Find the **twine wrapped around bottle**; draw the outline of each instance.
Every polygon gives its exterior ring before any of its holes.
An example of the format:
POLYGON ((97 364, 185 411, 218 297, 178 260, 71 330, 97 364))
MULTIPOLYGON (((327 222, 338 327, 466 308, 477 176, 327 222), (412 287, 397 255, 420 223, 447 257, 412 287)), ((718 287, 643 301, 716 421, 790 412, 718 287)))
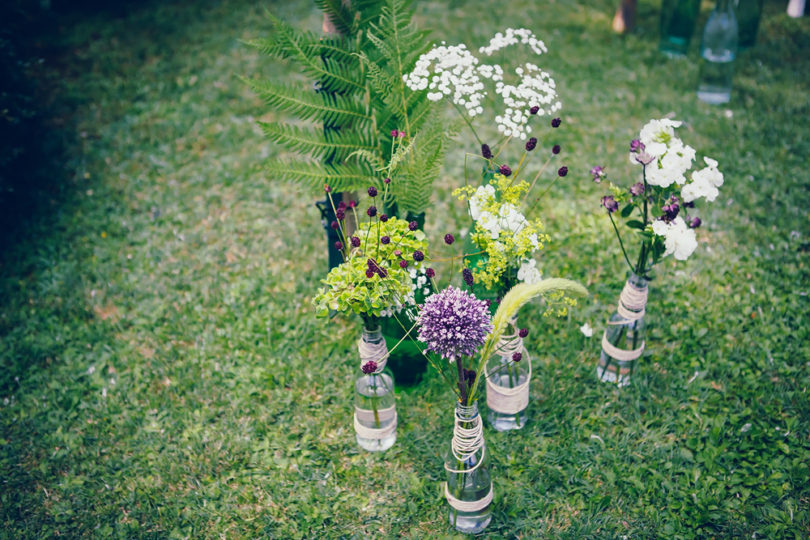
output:
MULTIPOLYGON (((646 286, 642 288, 637 288, 627 281, 622 291, 617 308, 617 313, 624 319, 619 321, 608 322, 609 325, 621 325, 639 320, 644 317, 646 310, 645 310, 648 297, 648 289, 646 286)), ((602 341, 602 348, 607 355, 619 361, 629 362, 638 359, 643 353, 645 346, 645 342, 642 342, 638 348, 630 350, 620 349, 609 342, 607 335, 607 330, 604 331, 602 341)))
MULTIPOLYGON (((451 450, 457 462, 462 463, 475 463, 470 468, 459 470, 445 464, 445 468, 448 472, 458 474, 468 474, 478 469, 484 460, 485 448, 483 433, 483 426, 480 415, 476 413, 473 418, 461 418, 458 408, 455 412, 455 420, 453 436, 451 443, 451 450), (468 428, 463 427, 462 423, 472 426, 468 428)), ((484 509, 492 502, 493 492, 491 483, 488 493, 483 498, 472 501, 464 501, 456 498, 449 491, 449 486, 445 483, 444 488, 445 496, 449 504, 458 511, 465 512, 474 512, 484 509)))
POLYGON ((491 410, 503 414, 516 414, 528 407, 529 397, 529 386, 531 378, 531 360, 516 327, 514 319, 510 323, 514 330, 513 334, 502 336, 497 345, 495 351, 497 355, 507 358, 507 362, 512 362, 513 353, 519 353, 523 356, 521 360, 528 363, 528 374, 524 382, 514 387, 508 387, 495 384, 491 379, 489 372, 485 372, 487 395, 486 399, 487 405, 491 410))
MULTIPOLYGON (((396 431, 397 425, 397 416, 395 404, 393 406, 375 411, 370 409, 363 409, 355 406, 354 421, 355 432, 361 438, 377 440, 385 439, 396 431), (369 427, 361 422, 372 423, 379 423, 380 428, 369 427), (393 419, 387 426, 383 424, 393 419)), ((374 361, 378 365, 371 375, 380 375, 386 366, 389 353, 385 339, 374 342, 367 341, 361 338, 358 342, 358 351, 360 356, 361 368, 370 361, 374 361)))

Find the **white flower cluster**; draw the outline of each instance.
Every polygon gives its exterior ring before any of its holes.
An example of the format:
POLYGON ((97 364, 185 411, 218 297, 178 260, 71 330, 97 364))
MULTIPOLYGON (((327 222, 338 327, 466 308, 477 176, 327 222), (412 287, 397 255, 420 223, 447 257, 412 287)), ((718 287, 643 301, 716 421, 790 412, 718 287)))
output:
POLYGON ((426 269, 425 265, 415 260, 408 270, 408 274, 411 279, 410 291, 407 296, 394 304, 382 310, 380 314, 381 317, 391 317, 402 312, 403 309, 416 305, 415 294, 418 289, 422 288, 423 295, 427 296, 432 292, 428 284, 428 278, 425 273, 426 269))
POLYGON ((425 274, 425 267, 418 262, 414 262, 415 266, 409 268, 409 275, 414 284, 413 288, 414 292, 419 288, 423 288, 422 293, 426 296, 430 294, 431 290, 427 285, 428 283, 428 278, 425 274))
POLYGON ((708 157, 703 157, 707 167, 700 170, 693 172, 691 176, 692 182, 683 187, 681 191, 681 196, 685 202, 691 202, 701 197, 705 197, 707 201, 713 202, 719 194, 718 187, 722 185, 724 179, 723 175, 717 168, 718 162, 708 157))
MULTIPOLYGON (((527 126, 531 107, 538 107, 538 115, 552 114, 562 107, 557 97, 556 84, 551 76, 532 63, 526 63, 516 69, 517 85, 505 84, 503 66, 496 64, 479 64, 479 60, 463 44, 448 46, 443 43, 419 57, 412 72, 402 77, 405 83, 413 91, 428 90, 427 99, 437 101, 450 96, 455 105, 465 108, 468 115, 473 118, 483 112, 482 100, 488 95, 483 81, 490 80, 496 84, 495 92, 503 98, 504 112, 495 118, 500 132, 507 136, 514 136, 525 140, 530 130, 527 126)), ((489 55, 506 47, 520 43, 528 45, 537 56, 547 51, 546 46, 528 29, 509 29, 492 37, 488 47, 481 47, 479 52, 489 55)))
MULTIPOLYGON (((695 149, 683 143, 679 138, 674 135, 674 128, 679 127, 683 122, 664 119, 651 121, 642 128, 639 139, 645 146, 644 151, 653 159, 646 170, 647 183, 654 186, 667 187, 674 183, 682 186, 686 181, 686 173, 691 166, 695 156, 695 149)), ((637 154, 631 154, 631 161, 638 164, 637 154)))
POLYGON ((497 74, 497 70, 490 66, 478 68, 478 59, 467 50, 465 45, 447 46, 443 44, 420 56, 412 72, 402 77, 405 83, 412 91, 428 90, 427 98, 432 101, 438 101, 447 96, 451 96, 455 104, 466 108, 468 114, 473 117, 483 112, 481 102, 486 95, 480 75, 492 77, 497 74))
POLYGON ((685 260, 693 253, 697 246, 697 242, 694 229, 689 228, 683 218, 679 216, 668 223, 662 220, 657 220, 652 223, 653 232, 657 235, 665 237, 665 255, 673 254, 677 260, 685 260))
POLYGON ((494 53, 507 47, 521 43, 529 46, 535 54, 540 55, 547 52, 547 48, 543 41, 539 40, 530 30, 523 28, 516 29, 506 28, 505 33, 497 32, 489 42, 489 46, 479 48, 479 52, 490 56, 494 53))
POLYGON ((540 272, 536 267, 536 260, 532 259, 526 259, 521 262, 521 265, 518 270, 517 276, 518 280, 528 284, 534 284, 542 281, 542 276, 540 272))
MULTIPOLYGON (((480 186, 469 200, 471 218, 489 233, 491 240, 497 240, 503 230, 514 236, 528 226, 528 222, 525 217, 514 204, 504 203, 500 204, 497 214, 483 209, 485 207, 490 207, 495 200, 495 190, 492 185, 480 186)), ((534 235, 533 244, 536 249, 538 245, 537 235, 534 235)))
POLYGON ((506 136, 515 136, 525 140, 531 129, 527 124, 530 116, 530 109, 535 106, 539 107, 537 115, 553 114, 561 108, 561 102, 557 99, 556 84, 549 74, 533 64, 527 63, 515 70, 520 80, 518 86, 508 85, 501 82, 496 82, 496 93, 501 96, 506 107, 503 114, 496 116, 497 129, 506 136))

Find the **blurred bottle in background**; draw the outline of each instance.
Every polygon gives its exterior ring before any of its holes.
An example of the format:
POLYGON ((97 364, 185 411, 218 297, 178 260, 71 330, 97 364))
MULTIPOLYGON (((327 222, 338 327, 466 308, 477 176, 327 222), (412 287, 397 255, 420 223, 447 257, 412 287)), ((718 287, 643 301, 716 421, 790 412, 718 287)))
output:
POLYGON ((738 47, 738 25, 733 5, 731 0, 717 0, 715 8, 709 17, 703 32, 701 46, 701 60, 697 95, 702 101, 712 104, 719 104, 728 102, 730 98, 734 68, 734 64, 738 47))
POLYGON ((662 0, 661 13, 661 25, 659 49, 670 57, 680 57, 686 55, 690 41, 700 9, 700 0, 662 0))
POLYGON ((755 44, 763 6, 763 0, 738 0, 738 4, 736 8, 736 14, 739 30, 739 49, 746 49, 754 46, 755 44))

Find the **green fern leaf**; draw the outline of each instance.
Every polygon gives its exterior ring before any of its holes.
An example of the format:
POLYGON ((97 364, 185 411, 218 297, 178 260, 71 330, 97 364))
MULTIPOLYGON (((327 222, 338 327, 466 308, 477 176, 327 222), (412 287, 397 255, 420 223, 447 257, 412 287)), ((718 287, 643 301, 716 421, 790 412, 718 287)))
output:
POLYGON ((309 187, 314 191, 322 194, 324 184, 328 185, 335 191, 345 191, 362 189, 370 185, 377 185, 379 181, 368 168, 358 165, 324 165, 320 163, 302 160, 292 163, 278 160, 268 163, 265 167, 265 171, 273 180, 300 183, 309 187))
POLYGON ((341 162, 350 154, 358 149, 371 151, 375 149, 373 142, 369 141, 362 133, 350 132, 346 134, 336 131, 324 131, 320 129, 309 129, 277 123, 259 122, 260 127, 267 137, 273 141, 299 153, 307 154, 316 158, 322 158, 329 156, 336 162, 341 162))

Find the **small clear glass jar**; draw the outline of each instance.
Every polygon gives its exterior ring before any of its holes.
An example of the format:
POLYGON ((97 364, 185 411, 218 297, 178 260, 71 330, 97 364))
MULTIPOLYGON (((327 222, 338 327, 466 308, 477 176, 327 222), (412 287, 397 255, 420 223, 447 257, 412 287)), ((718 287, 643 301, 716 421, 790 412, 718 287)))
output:
MULTIPOLYGON (((385 368, 380 371, 361 375, 355 382, 355 405, 354 424, 357 443, 363 450, 379 452, 389 449, 396 441, 397 416, 395 403, 394 386, 394 378, 389 369, 385 368)), ((379 326, 375 328, 369 329, 364 327, 360 347, 362 353, 365 344, 366 350, 380 350, 386 345, 379 326)))
POLYGON ((645 342, 645 310, 649 279, 630 272, 621 294, 617 310, 609 319, 602 341, 602 348, 597 369, 597 376, 601 381, 614 383, 621 387, 629 384, 639 358, 643 353, 645 342))

